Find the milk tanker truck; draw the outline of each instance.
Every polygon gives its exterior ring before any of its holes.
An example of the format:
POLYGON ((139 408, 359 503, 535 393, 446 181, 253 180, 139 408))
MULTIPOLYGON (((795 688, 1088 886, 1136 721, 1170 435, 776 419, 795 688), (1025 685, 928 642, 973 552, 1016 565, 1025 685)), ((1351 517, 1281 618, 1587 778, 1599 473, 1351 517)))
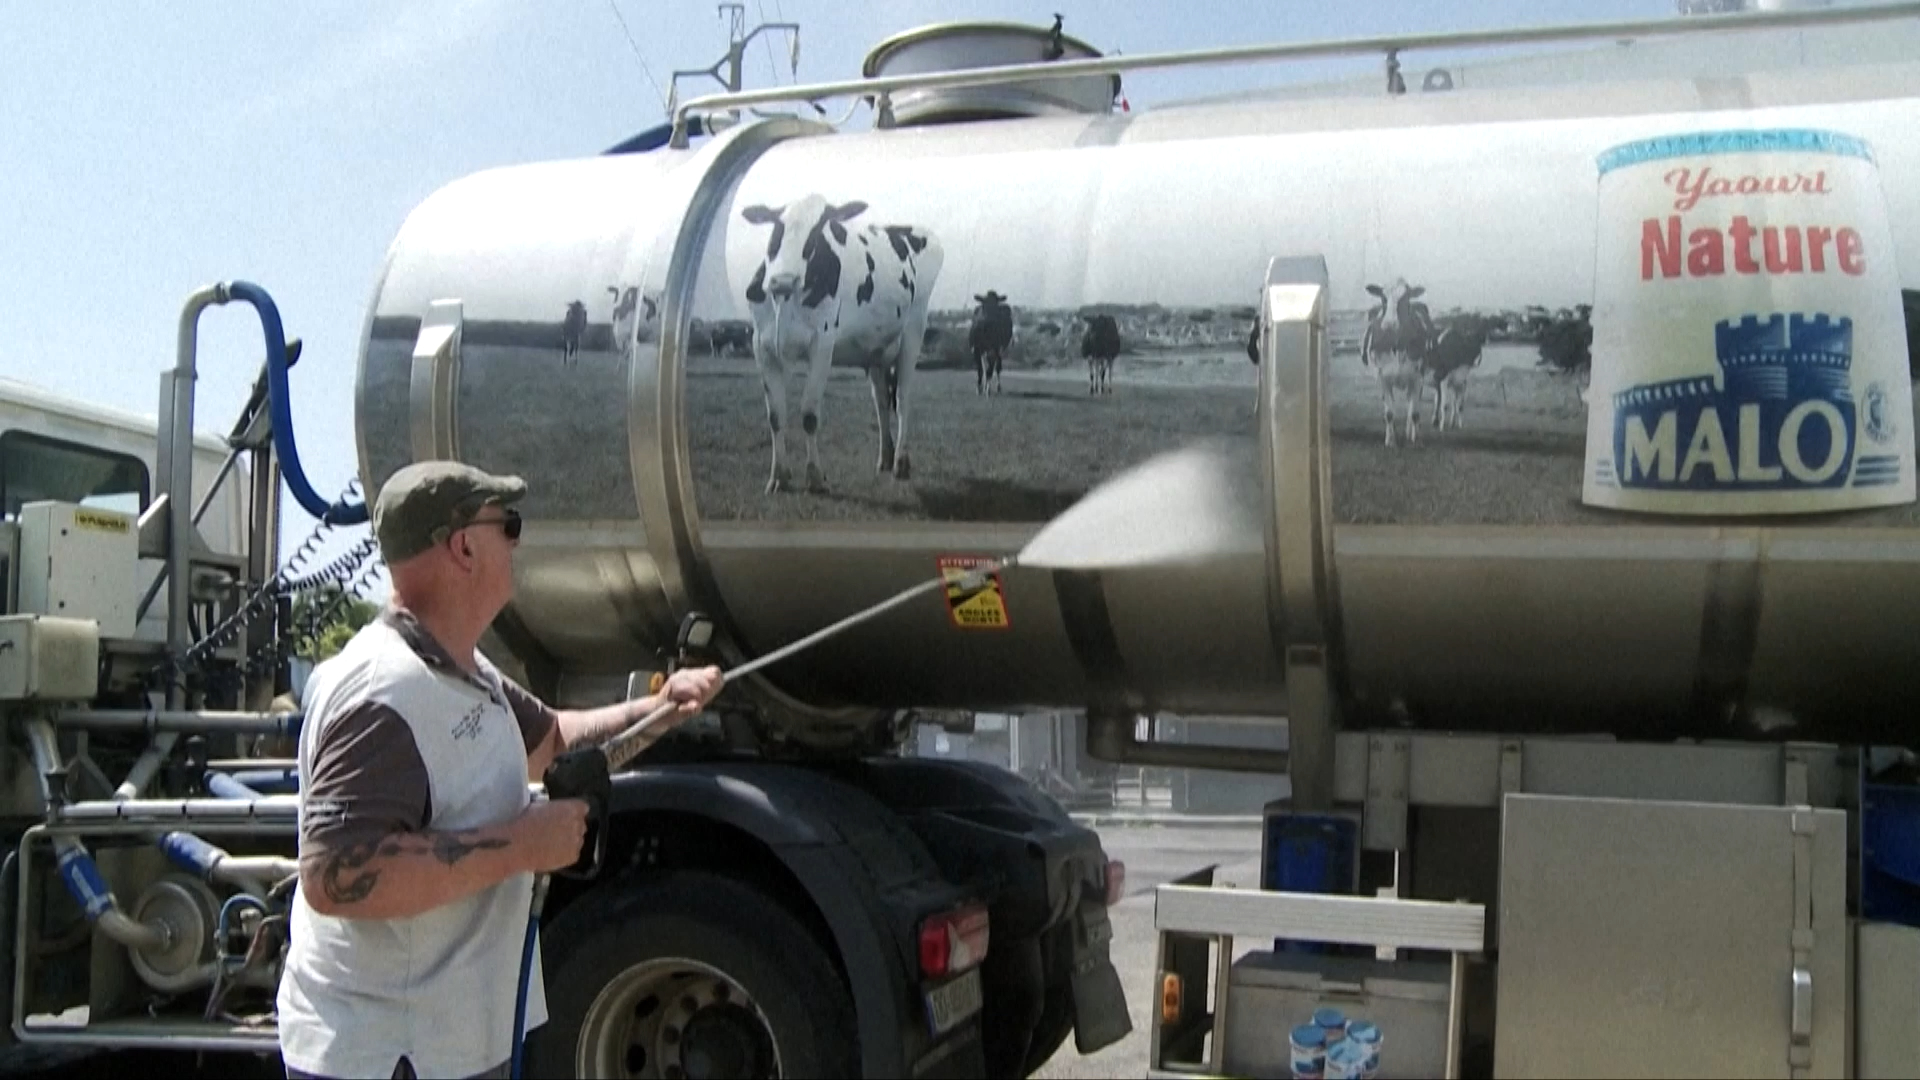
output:
MULTIPOLYGON (((483 646, 507 670, 562 707, 628 697, 677 662, 741 665, 838 623, 839 631, 729 684, 712 712, 615 777, 595 872, 554 878, 540 939, 551 1017, 528 1044, 530 1075, 1026 1075, 1072 1036, 1081 1053, 1114 1045, 1144 1017, 1151 1075, 1900 1075, 1920 1063, 1914 704, 1920 696, 1920 526, 1913 437, 1920 246, 1920 82, 1909 5, 1109 58, 1063 33, 1001 25, 932 26, 877 47, 861 80, 689 101, 669 125, 597 157, 494 169, 446 185, 407 218, 380 274, 361 339, 353 430, 361 483, 331 504, 306 483, 287 405, 293 354, 270 296, 246 282, 194 294, 148 443, 96 461, 71 418, 5 449, 9 611, 0 628, 13 844, 5 864, 11 1029, 20 1044, 270 1053, 295 831, 288 656, 307 632, 290 601, 364 590, 372 548, 276 550, 282 479, 324 534, 365 520, 365 502, 406 462, 451 457, 528 480, 516 599, 483 646), (1273 774, 1258 880, 1215 886, 1211 867, 1156 888, 1153 984, 1121 988, 1108 940, 1125 873, 1059 805, 1000 768, 899 755, 916 718, 1031 708, 1084 710, 1089 751, 1112 762, 1273 774), (1010 559, 1109 480, 1205 443, 1254 525, 1184 560, 1057 563, 1010 559), (1786 63, 1531 87, 1405 92, 1400 52, 1439 45, 1687 37, 1725 63, 1758 28, 1802 35, 1786 63), (1341 53, 1386 56, 1387 92, 1114 112, 1121 71, 1341 53), (212 451, 193 440, 194 328, 207 307, 237 301, 259 311, 267 358, 245 416, 212 451), (1143 737, 1156 715, 1287 723, 1285 751, 1143 737), (853 95, 877 106, 872 131, 746 110, 853 95), (1857 52, 1809 47, 1847 31, 1857 52)), ((1112 540, 1185 504, 1163 487, 1110 522, 1112 540)))

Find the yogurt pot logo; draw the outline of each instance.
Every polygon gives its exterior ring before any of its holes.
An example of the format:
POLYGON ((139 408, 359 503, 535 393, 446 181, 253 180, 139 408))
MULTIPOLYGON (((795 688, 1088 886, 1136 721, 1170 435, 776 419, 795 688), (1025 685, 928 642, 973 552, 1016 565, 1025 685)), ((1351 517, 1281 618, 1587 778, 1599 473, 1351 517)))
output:
POLYGON ((1678 515, 1812 514, 1908 503, 1917 497, 1905 328, 1887 212, 1871 147, 1848 134, 1802 129, 1686 133, 1619 145, 1601 153, 1590 400, 1583 502, 1598 507, 1678 515))

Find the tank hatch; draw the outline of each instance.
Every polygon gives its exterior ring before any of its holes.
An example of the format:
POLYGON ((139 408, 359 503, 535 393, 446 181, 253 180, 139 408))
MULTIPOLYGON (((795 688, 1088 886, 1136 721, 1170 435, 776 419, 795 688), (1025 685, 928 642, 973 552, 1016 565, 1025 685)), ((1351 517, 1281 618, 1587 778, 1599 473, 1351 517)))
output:
MULTIPOLYGON (((1062 31, 1063 18, 1057 14, 1051 28, 1004 22, 960 22, 936 24, 913 29, 884 40, 867 53, 862 76, 872 78, 1050 61, 1100 58, 1102 52, 1062 31)), ((1122 84, 1118 74, 1032 80, 979 87, 939 88, 897 92, 891 96, 892 126, 901 127, 1068 114, 1111 115, 1122 84)))

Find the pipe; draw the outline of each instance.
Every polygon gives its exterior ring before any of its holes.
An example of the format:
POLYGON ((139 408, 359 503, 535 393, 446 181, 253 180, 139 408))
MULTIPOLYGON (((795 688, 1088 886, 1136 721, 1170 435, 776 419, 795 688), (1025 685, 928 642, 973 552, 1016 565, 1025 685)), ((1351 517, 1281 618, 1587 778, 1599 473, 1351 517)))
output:
POLYGON ((223 773, 208 770, 204 775, 205 786, 209 794, 221 799, 238 800, 257 800, 263 797, 261 793, 223 773))
POLYGON ((31 755, 34 761, 36 777, 44 807, 49 812, 64 802, 64 795, 53 790, 52 774, 59 766, 57 739, 51 724, 43 718, 35 718, 25 725, 31 755))
POLYGON ((1086 744, 1089 755, 1098 760, 1122 764, 1170 768, 1190 768, 1285 774, 1290 772, 1291 754, 1287 751, 1210 745, 1182 745, 1157 742, 1142 742, 1133 736, 1134 717, 1104 717, 1088 715, 1086 730, 1086 744))
POLYGON ((277 883, 298 873, 298 863, 292 859, 274 856, 257 856, 237 857, 191 833, 176 830, 164 834, 157 843, 162 852, 178 865, 198 875, 210 884, 218 882, 244 888, 264 881, 277 883))
POLYGON ((262 757, 240 757, 238 758, 218 758, 208 760, 205 767, 233 774, 238 778, 245 772, 252 770, 293 773, 297 768, 297 759, 292 758, 262 757))
MULTIPOLYGON (((169 499, 168 513, 169 523, 166 568, 169 604, 167 642, 169 656, 185 655, 190 594, 187 566, 190 553, 192 486, 194 399, 197 374, 197 323, 206 307, 229 300, 227 286, 216 284, 194 291, 182 309, 178 329, 176 362, 168 384, 171 399, 167 404, 169 446, 164 481, 169 499)), ((168 705, 177 709, 185 703, 185 689, 175 680, 167 689, 168 705)))
POLYGON ((97 1051, 102 1048, 273 1054, 279 1050, 278 1035, 273 1027, 265 1027, 258 1031, 250 1031, 230 1023, 155 1019, 143 1015, 135 1019, 88 1022, 82 1030, 63 1024, 30 1024, 23 1020, 13 1028, 19 1042, 43 1045, 72 1045, 97 1051))
POLYGON ((135 921, 120 910, 110 890, 83 844, 72 837, 57 837, 53 840, 57 853, 58 874, 91 920, 111 939, 128 948, 147 951, 165 948, 170 943, 170 936, 164 929, 135 921))
POLYGON ((365 501, 355 505, 339 502, 329 505, 310 486, 299 459, 294 433, 287 376, 289 366, 283 328, 277 308, 265 290, 249 282, 235 280, 226 287, 232 298, 248 303, 255 308, 263 327, 269 378, 269 404, 275 450, 280 460, 283 477, 302 508, 323 522, 348 525, 364 523, 370 518, 365 501))
MULTIPOLYGON (((120 911, 109 888, 82 842, 72 837, 53 837, 58 873, 89 920, 115 941, 129 948, 147 950, 163 948, 170 943, 170 935, 163 929, 140 923, 120 911)), ((30 749, 40 781, 44 803, 49 813, 54 812, 59 801, 52 789, 50 776, 59 766, 57 740, 51 725, 45 719, 35 719, 26 724, 30 749)), ((23 861, 21 871, 23 882, 28 871, 23 861)))
POLYGON ((116 789, 113 798, 120 801, 138 798, 178 741, 180 732, 172 730, 157 733, 153 741, 132 767, 121 785, 116 789))
POLYGON ((50 815, 50 824, 105 822, 143 822, 176 821, 184 824, 247 821, 273 821, 298 820, 299 796, 265 796, 255 800, 222 799, 216 798, 164 800, 93 801, 67 805, 50 815))
POLYGON ((173 710, 121 710, 101 709, 59 713, 54 720, 58 726, 77 730, 108 731, 188 732, 214 734, 252 734, 291 737, 298 736, 303 714, 295 712, 279 713, 173 710))
POLYGON ((672 117, 676 130, 670 145, 683 149, 687 141, 681 130, 695 114, 758 105, 815 101, 849 95, 880 96, 899 91, 968 88, 1031 80, 1058 80, 1159 69, 1226 64, 1478 47, 1722 33, 1730 31, 1827 26, 1920 16, 1920 2, 1870 4, 1853 7, 1715 16, 1709 20, 1664 18, 1488 30, 1438 32, 1146 53, 1075 60, 1043 61, 771 87, 757 90, 716 92, 678 104, 672 117))
POLYGON ((228 774, 233 781, 252 789, 262 795, 273 794, 296 794, 299 789, 299 776, 297 768, 290 767, 279 769, 260 769, 233 771, 228 774))

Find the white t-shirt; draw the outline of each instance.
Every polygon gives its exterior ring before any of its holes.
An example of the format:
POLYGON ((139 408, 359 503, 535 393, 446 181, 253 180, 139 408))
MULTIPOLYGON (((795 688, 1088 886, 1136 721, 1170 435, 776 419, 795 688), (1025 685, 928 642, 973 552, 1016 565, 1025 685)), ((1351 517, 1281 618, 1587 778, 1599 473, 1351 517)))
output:
MULTIPOLYGON (((336 1077, 387 1076, 404 1055, 419 1076, 462 1077, 484 1072, 510 1059, 519 970, 529 917, 533 874, 520 874, 463 900, 405 919, 370 920, 321 915, 297 892, 291 909, 289 954, 278 992, 278 1027, 283 1060, 293 1069, 336 1077)), ((359 798, 335 798, 340 781, 307 786, 327 735, 377 715, 389 740, 383 757, 406 756, 395 716, 403 721, 419 757, 408 775, 426 774, 426 818, 435 832, 493 826, 516 818, 529 802, 526 709, 529 696, 482 659, 478 680, 460 671, 406 613, 389 611, 361 630, 337 656, 317 666, 308 683, 298 758, 302 776, 301 833, 354 817, 359 798)), ((537 947, 526 1011, 526 1029, 533 1030, 548 1019, 537 947)), ((371 808, 391 796, 368 792, 364 800, 371 808)), ((356 874, 348 867, 338 877, 350 881, 356 874)))

